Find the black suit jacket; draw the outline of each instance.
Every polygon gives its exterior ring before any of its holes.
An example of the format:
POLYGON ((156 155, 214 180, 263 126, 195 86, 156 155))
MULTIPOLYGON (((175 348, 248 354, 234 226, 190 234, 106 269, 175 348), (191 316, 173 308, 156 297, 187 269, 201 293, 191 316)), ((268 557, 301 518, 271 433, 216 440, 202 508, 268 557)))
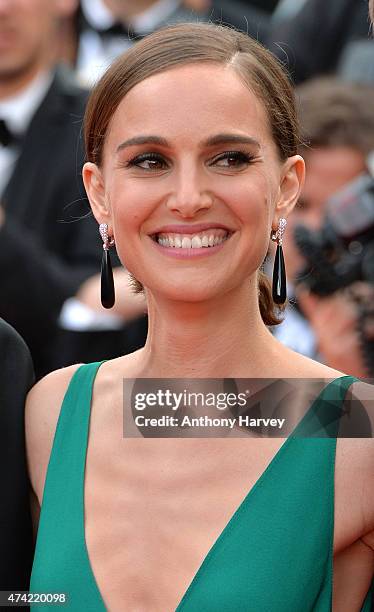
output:
POLYGON ((64 68, 58 68, 51 86, 34 116, 24 139, 20 156, 2 199, 6 214, 6 222, 0 230, 0 276, 2 283, 0 294, 0 315, 20 333, 30 348, 38 377, 57 366, 54 351, 57 322, 61 307, 67 298, 74 295, 82 282, 91 275, 99 271, 102 251, 96 223, 91 213, 84 192, 81 175, 83 159, 83 148, 80 136, 81 124, 87 97, 87 92, 77 87, 69 71, 64 68))
POLYGON ((211 7, 207 14, 208 19, 213 22, 225 24, 231 26, 246 33, 251 37, 262 43, 266 40, 268 36, 270 19, 268 13, 261 7, 255 6, 248 2, 243 2, 235 0, 212 0, 211 7))
POLYGON ((318 74, 333 72, 337 66, 343 49, 348 42, 362 38, 367 39, 369 35, 368 4, 359 0, 307 0, 306 4, 293 18, 274 26, 270 31, 266 42, 271 50, 280 60, 286 64, 295 82, 299 83, 318 74))
POLYGON ((0 319, 0 481, 1 491, 0 516, 0 590, 28 590, 33 551, 31 519, 29 501, 29 483, 26 470, 24 428, 24 410, 25 396, 33 381, 33 370, 29 351, 20 336, 10 326, 0 319))

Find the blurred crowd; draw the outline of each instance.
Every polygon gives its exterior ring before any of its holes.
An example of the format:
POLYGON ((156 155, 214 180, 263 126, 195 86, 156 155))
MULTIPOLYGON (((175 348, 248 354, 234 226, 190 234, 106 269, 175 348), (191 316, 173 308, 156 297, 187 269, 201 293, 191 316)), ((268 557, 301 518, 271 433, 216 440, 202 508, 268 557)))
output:
MULTIPOLYGON (((374 47, 366 0, 85 0, 0 0, 0 315, 22 335, 31 350, 37 378, 54 369, 78 361, 88 362, 115 357, 142 347, 146 337, 147 319, 145 299, 131 291, 127 272, 116 261, 115 278, 117 301, 111 312, 102 309, 99 296, 99 274, 102 251, 101 241, 86 199, 81 176, 84 154, 81 133, 82 118, 89 90, 116 56, 147 34, 167 24, 185 21, 211 21, 234 26, 268 46, 286 67, 295 85, 302 131, 300 150, 307 163, 307 179, 299 204, 288 221, 284 244, 289 299, 284 322, 271 331, 285 344, 346 373, 365 378, 374 377, 374 47)), ((271 244, 265 270, 273 255, 271 244)))

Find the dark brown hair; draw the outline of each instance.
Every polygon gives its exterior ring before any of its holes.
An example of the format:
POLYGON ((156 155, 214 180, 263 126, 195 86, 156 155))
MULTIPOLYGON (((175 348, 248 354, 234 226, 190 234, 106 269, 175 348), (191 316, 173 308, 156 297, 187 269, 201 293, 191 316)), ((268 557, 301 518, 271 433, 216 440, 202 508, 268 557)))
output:
MULTIPOLYGON (((207 23, 187 23, 166 27, 146 37, 137 43, 112 64, 93 90, 88 102, 84 124, 84 130, 87 160, 100 166, 103 158, 103 147, 111 120, 118 106, 126 94, 137 84, 149 77, 177 66, 200 62, 227 65, 231 66, 242 81, 263 103, 266 110, 270 128, 280 159, 284 160, 297 153, 299 141, 299 132, 293 91, 290 81, 276 58, 260 44, 248 36, 229 27, 207 23)), ((259 305, 262 318, 266 325, 275 325, 280 322, 276 310, 284 310, 273 303, 269 280, 263 272, 259 270, 259 305)), ((138 293, 144 289, 141 283, 133 277, 133 290, 138 293)))

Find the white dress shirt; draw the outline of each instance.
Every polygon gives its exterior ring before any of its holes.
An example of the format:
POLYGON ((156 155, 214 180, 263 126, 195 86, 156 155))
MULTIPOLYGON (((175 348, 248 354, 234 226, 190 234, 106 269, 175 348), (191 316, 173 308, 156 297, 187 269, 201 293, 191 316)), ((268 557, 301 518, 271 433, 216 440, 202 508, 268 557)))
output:
MULTIPOLYGON (((77 62, 77 76, 80 83, 85 86, 92 87, 114 60, 128 48, 132 47, 132 41, 122 35, 113 35, 103 39, 96 30, 106 30, 116 23, 116 19, 102 0, 81 0, 81 8, 86 20, 94 29, 82 32, 79 43, 77 62)), ((180 0, 158 0, 148 9, 131 18, 131 27, 137 32, 144 35, 153 31, 170 17, 181 3, 180 0)))

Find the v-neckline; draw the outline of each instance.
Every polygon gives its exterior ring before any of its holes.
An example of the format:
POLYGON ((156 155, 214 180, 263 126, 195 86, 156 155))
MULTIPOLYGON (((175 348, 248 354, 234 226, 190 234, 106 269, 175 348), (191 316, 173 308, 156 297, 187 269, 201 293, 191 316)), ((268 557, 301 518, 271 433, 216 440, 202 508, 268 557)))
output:
MULTIPOLYGON (((344 378, 354 378, 348 375, 344 375, 330 381, 322 390, 314 400, 299 422, 273 456, 267 465, 233 513, 224 527, 211 546, 198 568, 176 607, 175 612, 181 612, 188 598, 196 583, 205 569, 210 559, 219 547, 226 535, 231 529, 237 518, 242 512, 254 494, 257 488, 263 483, 269 472, 284 454, 290 443, 290 441, 295 439, 294 435, 307 419, 317 403, 330 385, 342 380, 344 378)), ((98 597, 104 609, 107 610, 105 603, 95 577, 89 556, 85 534, 85 492, 86 470, 86 461, 85 459, 82 475, 82 487, 83 489, 81 498, 82 502, 81 514, 82 544, 83 551, 86 558, 87 566, 96 587, 98 597)), ((97 372, 103 362, 101 362, 93 380, 88 409, 89 411, 87 427, 87 435, 86 458, 87 458, 92 401, 93 388, 97 372)))

